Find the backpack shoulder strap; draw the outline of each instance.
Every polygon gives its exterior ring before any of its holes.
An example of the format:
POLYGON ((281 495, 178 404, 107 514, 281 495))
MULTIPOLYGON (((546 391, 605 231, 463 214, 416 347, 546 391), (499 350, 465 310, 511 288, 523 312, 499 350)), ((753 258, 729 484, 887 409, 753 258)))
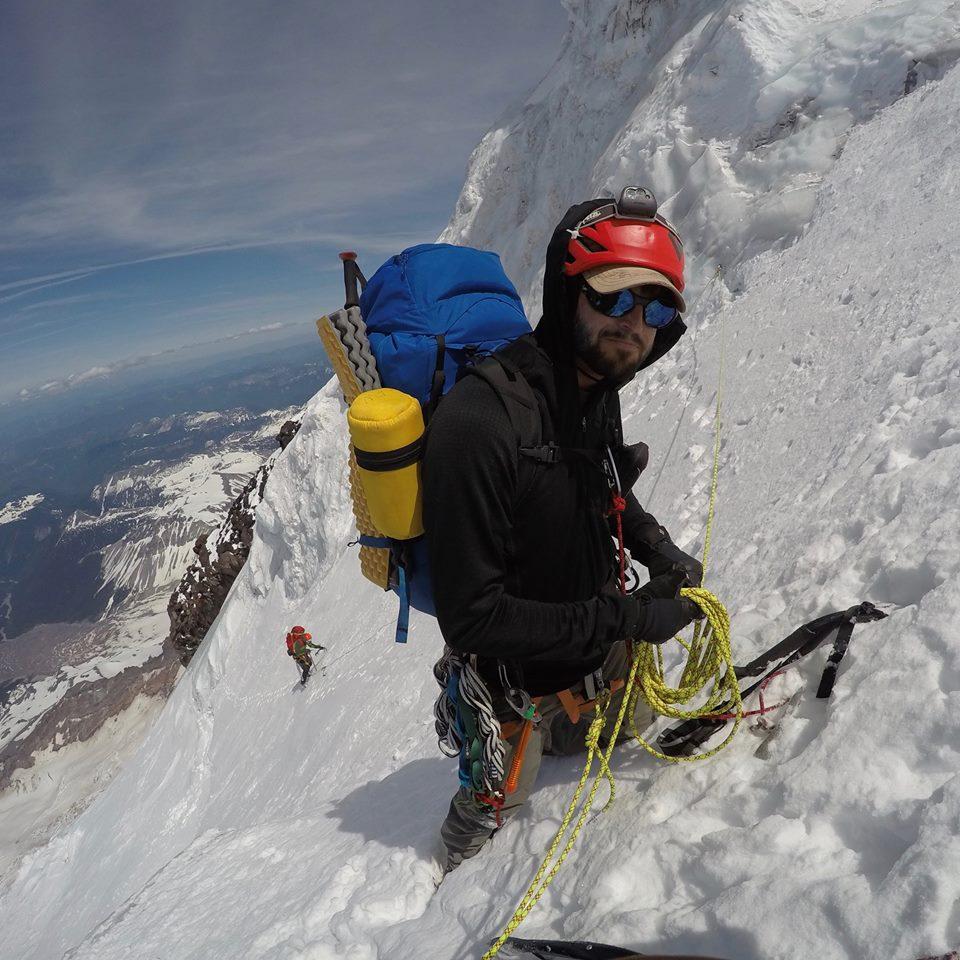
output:
POLYGON ((506 411, 519 441, 520 449, 539 447, 542 441, 542 421, 536 397, 528 382, 518 367, 509 360, 497 355, 492 355, 467 368, 466 372, 478 376, 487 382, 498 396, 506 411))
POLYGON ((493 354, 476 364, 466 368, 465 372, 479 376, 489 384, 500 399, 510 419, 519 441, 518 452, 523 459, 532 463, 555 464, 565 460, 585 460, 597 465, 602 459, 601 451, 562 447, 554 441, 543 442, 541 416, 535 393, 519 368, 510 360, 500 354, 493 354))
POLYGON ((535 393, 519 368, 510 359, 494 354, 467 368, 465 372, 481 377, 491 386, 505 408, 518 440, 519 470, 522 477, 519 496, 522 500, 532 487, 536 463, 556 463, 562 459, 562 452, 554 442, 543 444, 542 417, 535 393), (522 466, 525 462, 530 466, 526 469, 522 466))

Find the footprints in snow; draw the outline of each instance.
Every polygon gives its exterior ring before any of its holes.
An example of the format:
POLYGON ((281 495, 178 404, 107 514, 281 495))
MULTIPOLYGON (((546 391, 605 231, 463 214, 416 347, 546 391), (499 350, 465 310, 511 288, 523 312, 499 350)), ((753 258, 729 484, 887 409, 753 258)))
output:
MULTIPOLYGON (((902 446, 892 446, 876 468, 875 473, 880 475, 900 470, 926 459, 940 450, 960 444, 960 425, 945 419, 939 419, 923 426, 917 434, 905 438, 902 446)), ((891 418, 896 418, 896 413, 891 418)))

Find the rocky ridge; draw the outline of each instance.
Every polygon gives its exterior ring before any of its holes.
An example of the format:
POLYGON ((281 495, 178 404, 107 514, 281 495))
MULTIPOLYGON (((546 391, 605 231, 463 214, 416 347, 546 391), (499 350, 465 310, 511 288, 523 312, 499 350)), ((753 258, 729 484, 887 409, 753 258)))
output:
POLYGON ((277 439, 280 447, 257 471, 233 502, 219 528, 198 537, 192 549, 196 558, 190 565, 170 598, 167 609, 170 620, 170 630, 166 643, 177 652, 183 665, 188 664, 217 616, 233 583, 245 564, 252 543, 256 508, 262 500, 268 479, 278 457, 297 433, 301 424, 299 418, 284 422, 277 439))

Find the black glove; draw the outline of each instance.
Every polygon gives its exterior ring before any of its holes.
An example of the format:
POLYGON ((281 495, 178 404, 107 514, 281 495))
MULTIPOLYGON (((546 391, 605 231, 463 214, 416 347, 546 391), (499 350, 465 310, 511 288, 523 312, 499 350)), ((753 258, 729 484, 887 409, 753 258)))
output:
POLYGON ((690 600, 676 595, 678 580, 676 575, 668 574, 655 579, 628 598, 633 606, 628 623, 628 633, 633 638, 656 644, 669 640, 690 623, 703 617, 703 612, 697 604, 690 600))
POLYGON ((668 538, 650 547, 653 555, 647 567, 654 577, 669 573, 676 573, 682 576, 684 586, 700 587, 703 579, 703 566, 698 560, 682 551, 668 538))
POLYGON ((649 448, 645 443, 639 442, 631 445, 625 445, 617 449, 613 455, 620 484, 621 492, 625 497, 636 483, 649 461, 649 448))

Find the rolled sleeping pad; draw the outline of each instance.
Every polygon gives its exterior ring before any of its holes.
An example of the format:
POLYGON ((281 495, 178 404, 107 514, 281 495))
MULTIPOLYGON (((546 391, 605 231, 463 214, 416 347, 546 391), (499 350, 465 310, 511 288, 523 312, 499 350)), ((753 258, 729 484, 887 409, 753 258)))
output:
POLYGON ((360 478, 372 522, 382 534, 397 540, 409 540, 423 534, 420 464, 425 426, 420 403, 414 397, 391 388, 381 388, 360 393, 351 404, 347 414, 348 424, 360 478))

